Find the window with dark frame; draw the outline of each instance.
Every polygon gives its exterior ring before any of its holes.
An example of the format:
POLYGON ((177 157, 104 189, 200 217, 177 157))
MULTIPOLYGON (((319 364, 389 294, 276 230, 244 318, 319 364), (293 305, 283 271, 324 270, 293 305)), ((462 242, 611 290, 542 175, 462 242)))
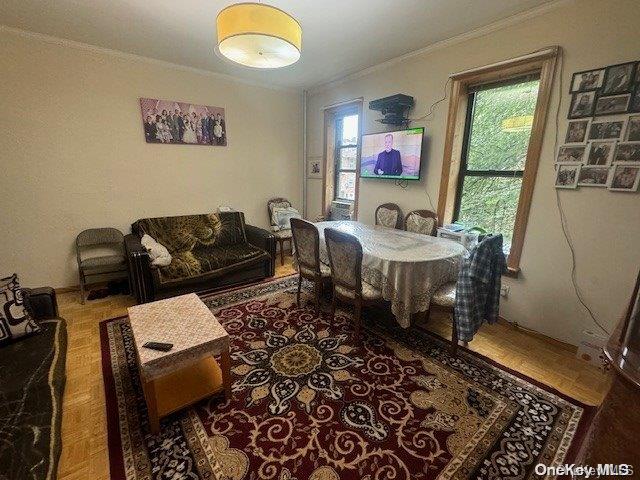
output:
POLYGON ((335 120, 335 153, 334 157, 335 161, 335 180, 334 199, 339 200, 355 201, 356 182, 357 178, 356 173, 358 149, 358 116, 357 111, 349 111, 340 114, 335 120))
POLYGON ((509 253, 512 241, 530 138, 540 81, 538 73, 504 81, 468 87, 467 107, 460 165, 453 214, 453 220, 469 227, 480 227, 488 233, 503 233, 505 253, 509 253))

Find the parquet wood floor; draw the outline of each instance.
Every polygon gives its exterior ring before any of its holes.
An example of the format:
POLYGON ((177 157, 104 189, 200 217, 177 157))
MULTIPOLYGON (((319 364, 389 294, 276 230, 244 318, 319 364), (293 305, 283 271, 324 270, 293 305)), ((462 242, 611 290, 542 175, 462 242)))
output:
MULTIPOLYGON (((134 304, 133 298, 126 296, 115 296, 80 304, 77 291, 58 294, 60 315, 68 321, 69 345, 66 364, 67 380, 63 404, 62 437, 63 441, 62 452, 58 471, 60 480, 73 480, 80 479, 103 480, 109 479, 105 402, 100 355, 99 332, 99 322, 105 319, 126 315, 126 308, 134 304)), ((534 378, 586 403, 595 405, 601 402, 609 386, 608 377, 596 368, 575 358, 575 348, 550 339, 534 335, 507 324, 500 323, 493 325, 485 325, 471 344, 470 348, 489 357, 506 366, 534 378)), ((445 315, 434 311, 428 323, 429 329, 450 339, 450 323, 445 315)), ((290 256, 284 266, 277 265, 277 277, 293 273, 290 256)))

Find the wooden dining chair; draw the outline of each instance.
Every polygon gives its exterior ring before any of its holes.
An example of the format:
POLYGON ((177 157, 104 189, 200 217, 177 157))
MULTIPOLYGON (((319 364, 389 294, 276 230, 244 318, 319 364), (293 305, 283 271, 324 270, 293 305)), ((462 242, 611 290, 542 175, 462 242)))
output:
MULTIPOLYGON (((292 248, 292 234, 291 230, 275 230, 271 232, 274 235, 279 246, 280 252, 281 265, 284 265, 284 246, 285 242, 289 242, 289 247, 292 248)), ((274 208, 279 207, 287 208, 292 206, 290 202, 287 199, 280 197, 268 199, 267 206, 270 224, 272 228, 277 226, 274 218, 273 211, 274 208)))
POLYGON ((300 219, 293 218, 291 221, 291 227, 294 245, 295 256, 299 274, 297 296, 297 303, 300 307, 300 300, 302 280, 304 278, 314 283, 314 296, 316 304, 316 314, 320 314, 320 308, 323 289, 323 282, 331 277, 331 271, 329 267, 320 261, 319 252, 320 248, 319 241, 319 233, 316 227, 313 223, 300 219))
POLYGON ((417 209, 419 210, 414 210, 408 213, 404 220, 404 229, 409 232, 419 233, 432 236, 435 236, 438 219, 436 213, 432 211, 424 209, 417 209))
POLYGON ((402 229, 403 217, 402 211, 398 205, 394 203, 387 203, 377 206, 375 213, 375 224, 389 228, 402 229))
MULTIPOLYGON (((457 282, 450 282, 443 285, 436 290, 432 296, 431 301, 431 305, 435 305, 442 308, 450 314, 452 322, 452 330, 451 349, 452 355, 456 355, 459 341, 458 334, 457 321, 455 313, 457 282)), ((458 277, 458 279, 467 278, 472 271, 474 262, 473 257, 479 250, 487 248, 491 249, 492 242, 498 242, 496 247, 497 251, 490 251, 491 257, 486 261, 491 263, 493 268, 504 267, 504 255, 502 252, 502 235, 493 236, 488 235, 481 243, 475 246, 469 257, 463 261, 458 277)), ((474 299, 483 296, 477 289, 486 287, 478 287, 478 284, 483 282, 471 282, 464 288, 469 290, 474 299)), ((468 347, 468 341, 463 341, 463 346, 468 347)), ((478 266, 485 263, 479 260, 478 266)), ((495 300, 499 303, 499 297, 495 300)))
POLYGON ((371 285, 362 281, 362 260, 363 256, 362 247, 358 239, 354 236, 335 229, 327 228, 324 233, 330 264, 333 287, 333 295, 331 307, 331 321, 334 321, 336 306, 338 300, 355 305, 355 341, 360 342, 360 335, 362 307, 378 302, 382 299, 381 292, 371 285))
MULTIPOLYGON (((456 282, 449 282, 438 288, 434 293, 431 299, 431 306, 434 305, 441 308, 449 314, 452 322, 451 354, 455 356, 457 354, 458 338, 457 326, 455 316, 455 308, 456 282)), ((468 346, 468 342, 464 342, 464 347, 468 346)))

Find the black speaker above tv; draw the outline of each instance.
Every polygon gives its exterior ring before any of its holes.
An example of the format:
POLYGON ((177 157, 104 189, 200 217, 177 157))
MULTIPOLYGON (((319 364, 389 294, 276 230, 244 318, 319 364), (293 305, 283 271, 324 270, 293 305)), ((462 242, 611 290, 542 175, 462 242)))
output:
POLYGON ((375 100, 369 102, 369 109, 379 111, 385 117, 377 121, 384 124, 395 125, 399 126, 409 124, 409 119, 405 117, 409 109, 413 107, 414 103, 414 98, 410 96, 402 94, 396 94, 394 95, 375 100))

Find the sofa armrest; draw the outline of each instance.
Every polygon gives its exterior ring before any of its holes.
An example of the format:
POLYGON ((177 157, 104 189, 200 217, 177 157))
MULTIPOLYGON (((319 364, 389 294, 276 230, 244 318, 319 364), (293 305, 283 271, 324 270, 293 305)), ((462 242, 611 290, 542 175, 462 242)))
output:
POLYGON ((248 242, 253 245, 266 251, 269 255, 271 259, 268 276, 273 276, 275 272, 276 244, 275 236, 267 230, 254 226, 246 224, 245 226, 245 230, 248 242))
POLYGON ((24 305, 27 310, 35 320, 39 320, 58 317, 58 308, 56 294, 54 289, 50 287, 42 287, 38 288, 22 288, 24 305))
POLYGON ((135 296, 138 303, 144 303, 153 300, 153 287, 149 254, 142 245, 138 236, 134 234, 129 234, 125 236, 125 251, 127 259, 132 294, 135 296))

